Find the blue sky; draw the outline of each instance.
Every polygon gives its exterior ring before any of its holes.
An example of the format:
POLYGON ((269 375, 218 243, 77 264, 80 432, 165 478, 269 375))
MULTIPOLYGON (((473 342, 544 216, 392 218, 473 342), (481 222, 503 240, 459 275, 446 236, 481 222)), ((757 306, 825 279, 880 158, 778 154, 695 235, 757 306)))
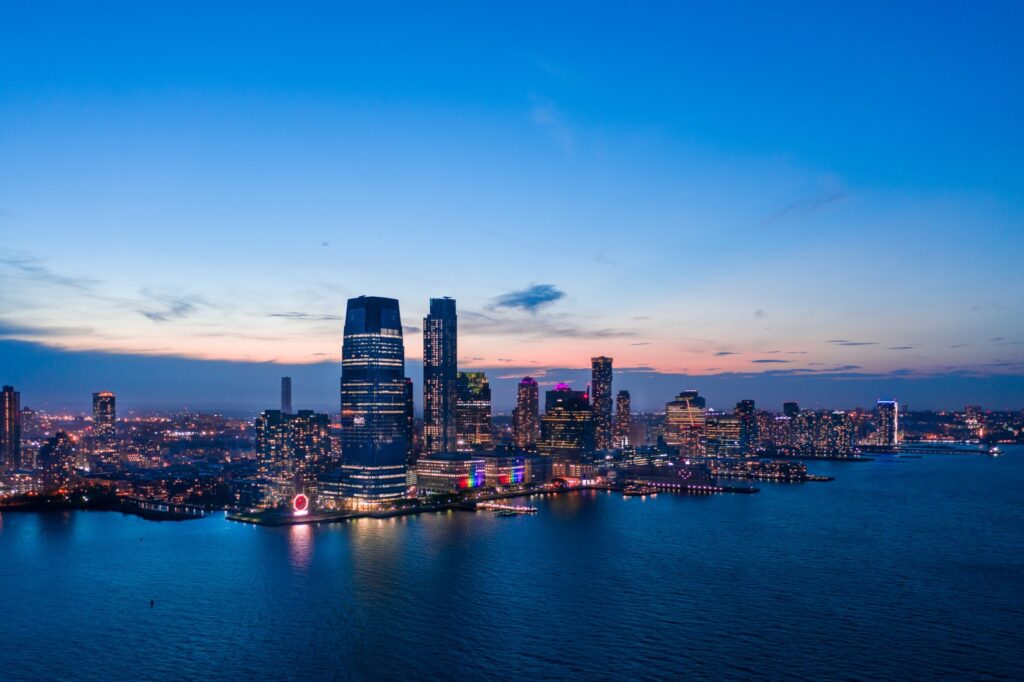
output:
POLYGON ((788 390, 797 399, 842 401, 839 390, 855 381, 871 383, 858 402, 918 380, 931 396, 1016 407, 1024 405, 1024 276, 1018 264, 1024 240, 1024 92, 1020 3, 835 3, 588 5, 519 3, 502 9, 463 2, 429 7, 389 3, 342 9, 328 4, 26 4, 4 7, 0 40, 0 340, 0 378, 15 376, 31 404, 33 379, 50 373, 57 358, 84 366, 73 386, 41 388, 34 400, 59 402, 101 387, 87 374, 99 352, 150 363, 153 389, 134 388, 138 404, 159 405, 163 382, 193 373, 237 383, 236 363, 318 364, 334 383, 345 298, 365 293, 401 299, 410 361, 420 356, 419 326, 430 296, 451 295, 460 301, 460 362, 496 377, 529 371, 546 379, 587 366, 591 355, 610 354, 626 372, 621 385, 664 403, 674 383, 730 386, 720 400, 761 392, 781 377, 802 377, 788 390))

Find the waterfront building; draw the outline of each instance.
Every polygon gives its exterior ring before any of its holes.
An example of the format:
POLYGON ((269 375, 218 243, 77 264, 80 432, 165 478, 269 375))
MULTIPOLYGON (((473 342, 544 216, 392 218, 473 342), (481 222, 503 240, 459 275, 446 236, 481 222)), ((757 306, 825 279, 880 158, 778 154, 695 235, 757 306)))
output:
POLYGON ((457 394, 456 415, 457 433, 456 450, 465 451, 490 446, 492 441, 491 391, 486 375, 482 372, 457 372, 457 394))
POLYGON ((539 430, 539 388, 537 382, 532 377, 526 376, 518 383, 517 403, 513 413, 513 420, 514 442, 517 448, 535 449, 539 430))
POLYGON ((741 452, 745 454, 751 453, 757 449, 759 442, 758 423, 755 405, 755 401, 750 399, 745 399, 737 403, 733 414, 739 419, 741 428, 739 442, 741 452))
POLYGON ((804 410, 791 420, 793 446, 798 454, 811 457, 849 457, 855 455, 855 432, 853 422, 849 414, 841 411, 819 412, 804 410))
POLYGON ((664 430, 664 443, 671 448, 678 448, 680 455, 685 456, 699 456, 703 453, 702 440, 704 436, 706 401, 694 390, 687 390, 678 394, 676 398, 666 404, 666 410, 664 430))
POLYGON ((631 417, 631 400, 630 393, 625 390, 620 390, 616 397, 616 410, 614 428, 613 447, 618 448, 622 448, 627 447, 634 442, 631 437, 632 420, 631 417))
POLYGON ((254 444, 258 465, 259 472, 265 476, 274 476, 289 470, 290 452, 289 428, 287 415, 279 410, 265 410, 257 418, 254 425, 254 444))
POLYGON ((716 415, 706 418, 704 434, 706 452, 707 456, 722 457, 735 457, 743 452, 742 444, 743 424, 741 417, 724 415, 716 415))
POLYGON ((592 357, 591 397, 595 439, 595 447, 600 450, 610 449, 612 445, 612 413, 613 405, 612 401, 613 359, 605 356, 592 357))
POLYGON ((486 487, 502 487, 527 484, 541 484, 547 482, 551 476, 551 470, 552 458, 534 452, 504 448, 499 448, 494 451, 486 451, 478 454, 485 460, 486 482, 486 487))
POLYGON ((423 333, 423 382, 424 399, 423 451, 429 453, 454 450, 457 437, 456 411, 457 407, 457 326, 456 303, 454 299, 445 297, 430 299, 430 313, 424 318, 423 333))
POLYGON ((878 400, 876 404, 877 420, 876 441, 877 445, 895 449, 899 443, 899 406, 896 400, 878 400))
POLYGON ((404 421, 407 450, 406 456, 407 466, 411 466, 415 463, 416 455, 416 451, 414 397, 414 385, 411 378, 405 377, 405 401, 404 405, 405 409, 404 421))
POLYGON ((486 479, 486 462, 484 458, 464 453, 457 452, 453 453, 434 453, 426 454, 417 461, 416 468, 417 494, 422 497, 437 494, 449 494, 484 487, 486 479))
POLYGON ((293 415, 277 410, 266 410, 255 420, 255 446, 260 476, 293 483, 296 492, 313 492, 316 476, 330 470, 333 464, 332 456, 333 452, 329 418, 327 414, 302 409, 293 415))
POLYGON ((546 391, 545 413, 541 420, 541 437, 537 447, 541 452, 578 458, 593 451, 594 445, 594 431, 593 420, 588 393, 584 391, 574 391, 565 383, 556 385, 554 390, 546 391))
POLYGON ((388 298, 361 296, 348 301, 345 322, 342 355, 341 402, 341 438, 343 463, 339 468, 339 485, 349 507, 377 507, 406 496, 406 460, 407 456, 406 395, 403 334, 398 300, 388 298))
POLYGON ((111 438, 115 435, 116 423, 116 399, 114 393, 107 391, 92 393, 93 429, 95 434, 98 438, 106 440, 111 438))
POLYGON ((37 459, 37 466, 41 471, 46 487, 58 486, 66 486, 73 481, 75 473, 75 455, 74 446, 68 434, 63 431, 58 431, 52 438, 48 439, 40 449, 37 459))
POLYGON ((21 420, 20 393, 14 390, 13 386, 3 386, 0 396, 0 470, 11 470, 19 468, 22 464, 21 451, 21 420))
POLYGON ((281 377, 281 412, 285 414, 292 414, 292 381, 290 377, 281 377))

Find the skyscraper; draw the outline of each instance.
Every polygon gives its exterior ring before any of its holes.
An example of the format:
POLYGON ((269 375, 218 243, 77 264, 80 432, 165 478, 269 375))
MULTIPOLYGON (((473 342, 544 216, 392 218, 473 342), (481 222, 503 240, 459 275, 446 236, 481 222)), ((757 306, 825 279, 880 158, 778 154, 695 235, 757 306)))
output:
POLYGON ((348 300, 342 354, 341 403, 341 438, 343 463, 339 470, 339 487, 350 506, 378 506, 383 502, 404 497, 406 490, 406 395, 403 334, 398 301, 390 298, 360 296, 348 300))
POLYGON ((92 393, 93 423, 94 431, 97 437, 103 439, 108 439, 114 437, 116 425, 116 399, 114 393, 107 391, 92 393))
POLYGON ((701 440, 704 434, 705 418, 705 401, 696 390, 688 390, 680 393, 674 400, 667 403, 664 434, 664 440, 667 445, 679 448, 682 455, 701 455, 701 440))
POLYGON ((0 396, 0 469, 15 469, 21 466, 21 424, 20 393, 14 390, 13 386, 3 386, 0 396))
POLYGON ((546 392, 545 413, 541 420, 541 437, 537 448, 544 453, 564 455, 577 459, 591 451, 594 445, 593 417, 588 393, 581 391, 575 391, 565 384, 558 384, 554 390, 546 392))
POLYGON ((746 399, 737 403, 733 414, 740 420, 740 439, 739 437, 740 450, 745 454, 756 450, 759 444, 759 434, 757 418, 754 400, 746 399))
POLYGON ((491 411, 491 392, 488 380, 483 372, 457 372, 457 401, 456 412, 457 434, 457 450, 470 450, 491 445, 492 416, 491 411))
POLYGON ((415 449, 415 422, 414 399, 414 384, 411 378, 405 377, 405 412, 404 419, 407 450, 407 455, 406 459, 409 466, 415 463, 416 456, 415 449))
POLYGON ((612 445, 612 358, 600 356, 592 358, 592 382, 591 395, 595 437, 595 445, 597 449, 609 449, 612 445))
POLYGON ((331 462, 332 442, 328 415, 307 410, 300 410, 295 414, 288 414, 278 410, 266 410, 255 420, 255 448, 261 475, 295 485, 294 492, 303 492, 314 481, 316 476, 329 470, 331 462))
POLYGON ((878 421, 877 428, 877 441, 878 445, 889 448, 896 448, 899 443, 899 407, 897 401, 893 400, 878 400, 876 404, 877 416, 878 421))
POLYGON ((47 440, 40 449, 37 460, 37 467, 42 470, 44 480, 47 485, 66 485, 74 479, 75 457, 74 447, 67 433, 59 430, 53 437, 47 440))
POLYGON ((290 377, 281 377, 281 412, 285 414, 292 414, 292 382, 290 377))
POLYGON ((783 414, 791 419, 795 418, 800 414, 800 410, 799 406, 797 402, 783 402, 783 414))
POLYGON ((457 320, 455 299, 446 297, 430 299, 430 312, 424 319, 423 336, 424 408, 423 448, 426 453, 442 452, 454 450, 457 437, 456 410, 457 398, 457 320))
POLYGON ((536 446, 539 427, 539 390, 537 382, 532 377, 526 376, 518 383, 517 403, 513 413, 513 425, 515 445, 520 448, 532 449, 536 446))
POLYGON ((630 393, 625 390, 620 390, 617 395, 616 400, 616 410, 614 430, 614 441, 613 446, 619 448, 628 447, 631 443, 630 437, 632 425, 631 410, 631 400, 630 393))

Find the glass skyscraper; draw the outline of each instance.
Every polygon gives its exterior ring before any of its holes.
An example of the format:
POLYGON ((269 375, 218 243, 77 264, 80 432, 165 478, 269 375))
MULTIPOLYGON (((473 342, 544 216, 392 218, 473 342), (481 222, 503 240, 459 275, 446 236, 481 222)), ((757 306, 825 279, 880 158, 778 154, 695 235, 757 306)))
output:
POLYGON ((93 417, 93 426, 96 436, 102 439, 109 439, 115 434, 116 424, 116 397, 111 391, 94 392, 92 397, 93 417))
POLYGON ((424 370, 424 403, 423 450, 427 453, 454 451, 457 438, 457 320, 455 299, 446 297, 430 299, 430 312, 424 320, 423 335, 424 351, 423 356, 424 370))
POLYGON ((3 386, 0 396, 0 470, 7 469, 15 469, 21 466, 21 456, 20 452, 21 432, 20 393, 14 390, 13 386, 3 386))
POLYGON ((403 497, 406 493, 407 419, 403 334, 398 301, 390 298, 362 296, 348 300, 342 354, 341 403, 341 424, 342 464, 339 470, 339 487, 350 506, 378 506, 383 502, 403 497))
POLYGON ((539 389, 537 381, 528 375, 519 382, 517 394, 517 403, 513 413, 514 442, 518 448, 529 449, 535 449, 539 428, 539 389))
POLYGON ((591 393, 595 443, 597 449, 608 449, 612 447, 612 358, 601 356, 592 358, 592 380, 591 393))
POLYGON ((491 445, 492 439, 491 391, 486 375, 482 372, 457 372, 457 450, 470 450, 491 445))

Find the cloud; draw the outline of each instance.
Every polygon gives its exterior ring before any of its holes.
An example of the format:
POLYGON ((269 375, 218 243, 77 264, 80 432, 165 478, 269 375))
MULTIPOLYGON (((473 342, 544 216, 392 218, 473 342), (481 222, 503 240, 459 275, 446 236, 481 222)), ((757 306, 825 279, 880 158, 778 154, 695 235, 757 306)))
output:
POLYGON ((546 132, 565 149, 571 148, 573 144, 573 136, 563 114, 555 104, 550 99, 537 95, 530 95, 531 105, 529 112, 531 121, 546 132))
POLYGON ((753 317, 756 319, 762 319, 766 317, 767 313, 762 309, 756 309, 753 313, 753 317))
POLYGON ((789 363, 789 360, 775 359, 756 359, 751 361, 752 362, 758 364, 780 364, 789 363))
POLYGON ((524 289, 503 294, 495 298, 490 307, 495 308, 521 309, 532 313, 565 297, 565 293, 560 290, 552 284, 535 284, 524 289))
POLYGON ((94 329, 90 327, 52 327, 22 324, 4 320, 0 320, 0 338, 43 337, 54 337, 88 335, 93 333, 94 329))
POLYGON ((308 321, 337 321, 343 319, 342 316, 326 314, 314 314, 295 311, 287 311, 289 312, 271 313, 266 317, 308 321))
POLYGON ((915 346, 911 346, 910 345, 906 346, 901 346, 889 347, 888 350, 910 350, 915 348, 915 346))
POLYGON ((90 278, 72 277, 56 273, 44 266, 40 260, 31 256, 5 252, 0 258, 0 265, 15 271, 25 278, 40 282, 81 290, 89 290, 102 281, 90 278))
POLYGON ((961 343, 957 344, 951 345, 948 347, 951 349, 956 349, 966 347, 972 345, 969 343, 961 343))
POLYGON ((718 351, 714 353, 714 356, 718 357, 735 355, 739 355, 739 352, 729 351, 718 351))
POLYGON ((781 209, 770 215, 761 222, 765 224, 776 222, 786 218, 795 217, 805 214, 814 212, 828 205, 844 199, 847 195, 841 191, 830 191, 807 199, 791 203, 781 209))
POLYGON ((642 342, 636 342, 629 344, 632 346, 642 346, 653 345, 649 342, 644 341, 642 342))
POLYGON ((862 341, 852 341, 844 339, 833 339, 826 342, 828 343, 843 346, 863 346, 878 345, 878 342, 862 341))
POLYGON ((420 327, 413 325, 403 325, 403 334, 416 334, 422 331, 420 327))
POLYGON ((137 312, 153 322, 162 323, 187 317, 195 313, 200 306, 210 306, 198 296, 178 294, 172 291, 162 292, 144 288, 141 293, 152 305, 137 309, 137 312))

